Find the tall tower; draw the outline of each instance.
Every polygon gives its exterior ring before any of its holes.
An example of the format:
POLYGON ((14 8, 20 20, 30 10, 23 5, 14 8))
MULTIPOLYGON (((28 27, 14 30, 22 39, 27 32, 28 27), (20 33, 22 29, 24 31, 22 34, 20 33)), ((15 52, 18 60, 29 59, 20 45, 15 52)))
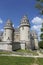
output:
POLYGON ((35 49, 37 50, 39 48, 38 45, 38 37, 36 33, 37 32, 33 32, 34 41, 35 49))
POLYGON ((27 50, 28 49, 30 48, 30 26, 29 21, 27 17, 28 16, 24 16, 21 20, 20 27, 20 40, 21 42, 25 42, 26 46, 25 44, 27 50))
POLYGON ((6 24, 4 28, 3 40, 4 41, 8 41, 12 42, 13 40, 13 35, 14 37, 13 33, 14 31, 11 20, 9 19, 8 19, 6 24))

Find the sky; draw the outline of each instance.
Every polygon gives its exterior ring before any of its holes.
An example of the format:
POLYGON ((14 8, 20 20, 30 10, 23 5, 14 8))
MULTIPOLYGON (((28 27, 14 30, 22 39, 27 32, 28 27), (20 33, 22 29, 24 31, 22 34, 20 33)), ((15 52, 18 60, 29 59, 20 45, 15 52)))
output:
POLYGON ((39 15, 39 11, 35 8, 36 0, 0 0, 0 31, 3 31, 3 28, 6 22, 6 21, 8 18, 11 19, 12 22, 14 27, 15 28, 19 26, 21 18, 25 15, 27 15, 31 26, 31 30, 36 30, 37 33, 38 31, 38 37, 40 35, 40 31, 42 20, 42 18, 43 16, 39 15))

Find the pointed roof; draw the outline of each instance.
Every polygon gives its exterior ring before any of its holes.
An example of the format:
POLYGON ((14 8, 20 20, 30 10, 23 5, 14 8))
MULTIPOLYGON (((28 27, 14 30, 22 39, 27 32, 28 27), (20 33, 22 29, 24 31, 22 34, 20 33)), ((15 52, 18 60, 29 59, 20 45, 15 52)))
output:
POLYGON ((6 24, 4 28, 13 28, 12 23, 13 22, 9 19, 7 19, 6 24))
POLYGON ((12 25, 12 21, 9 19, 8 19, 6 24, 8 24, 12 25))
POLYGON ((25 14, 21 20, 20 25, 26 25, 30 26, 30 24, 27 16, 25 14))
POLYGON ((28 18, 25 14, 21 20, 21 23, 29 23, 29 22, 28 18))
POLYGON ((23 19, 27 19, 29 18, 25 15, 24 14, 23 19))

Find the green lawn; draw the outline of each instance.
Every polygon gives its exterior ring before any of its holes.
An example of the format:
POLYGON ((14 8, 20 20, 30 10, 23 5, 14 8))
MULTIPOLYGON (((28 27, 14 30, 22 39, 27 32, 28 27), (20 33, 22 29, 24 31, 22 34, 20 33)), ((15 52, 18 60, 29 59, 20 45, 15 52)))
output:
POLYGON ((43 58, 38 58, 38 61, 39 65, 43 65, 43 58))
POLYGON ((33 58, 21 57, 17 57, 5 56, 0 56, 0 65, 31 65, 34 61, 34 59, 33 58))
POLYGON ((33 65, 38 64, 39 65, 43 65, 43 58, 35 58, 23 57, 16 57, 12 56, 14 57, 10 56, 0 56, 0 65, 33 65))

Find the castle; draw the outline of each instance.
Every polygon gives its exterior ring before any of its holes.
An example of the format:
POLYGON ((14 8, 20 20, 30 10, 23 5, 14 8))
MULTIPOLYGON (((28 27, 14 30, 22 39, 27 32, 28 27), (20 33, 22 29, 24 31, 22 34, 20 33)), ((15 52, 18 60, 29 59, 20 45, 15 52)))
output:
POLYGON ((10 19, 8 19, 4 27, 4 32, 2 34, 0 31, 0 50, 14 51, 15 50, 20 49, 24 49, 22 50, 28 49, 26 50, 30 49, 35 50, 33 49, 38 49, 38 39, 37 35, 35 31, 30 31, 30 26, 29 21, 27 16, 24 16, 21 20, 19 27, 14 29, 12 22, 10 19))

